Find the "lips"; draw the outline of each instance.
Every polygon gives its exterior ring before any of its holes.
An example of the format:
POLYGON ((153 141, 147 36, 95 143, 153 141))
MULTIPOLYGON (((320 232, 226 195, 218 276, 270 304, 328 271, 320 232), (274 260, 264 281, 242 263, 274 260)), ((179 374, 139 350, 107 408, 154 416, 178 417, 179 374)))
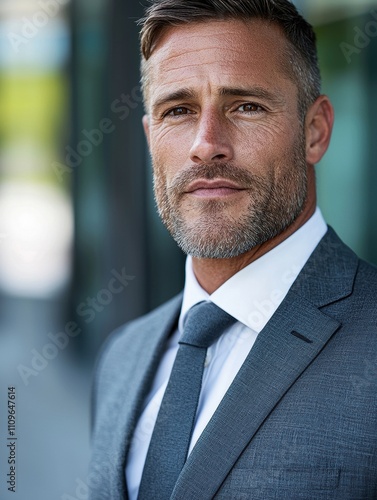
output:
POLYGON ((186 193, 192 194, 200 196, 222 196, 232 194, 244 190, 241 186, 231 181, 223 179, 216 180, 198 180, 191 183, 188 186, 185 190, 185 194, 186 193))

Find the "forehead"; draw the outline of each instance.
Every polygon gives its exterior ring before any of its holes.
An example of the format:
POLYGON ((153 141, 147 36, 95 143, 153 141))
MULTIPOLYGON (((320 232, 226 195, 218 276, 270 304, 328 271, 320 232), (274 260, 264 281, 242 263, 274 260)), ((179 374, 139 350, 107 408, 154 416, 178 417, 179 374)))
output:
POLYGON ((276 86, 293 83, 288 70, 288 43, 283 32, 277 24, 256 19, 244 22, 240 20, 226 20, 222 21, 214 20, 168 28, 162 33, 148 62, 149 95, 173 85, 183 84, 187 87, 203 84, 217 85, 222 86, 240 84, 252 84, 268 86, 272 88, 276 86))

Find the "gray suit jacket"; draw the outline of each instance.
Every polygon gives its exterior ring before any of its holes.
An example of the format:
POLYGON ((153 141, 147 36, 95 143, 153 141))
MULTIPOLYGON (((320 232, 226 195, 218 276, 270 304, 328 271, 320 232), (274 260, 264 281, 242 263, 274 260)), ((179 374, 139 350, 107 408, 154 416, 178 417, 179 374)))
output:
MULTIPOLYGON (((368 500, 377 499, 377 269, 362 261, 329 229, 307 263, 279 308, 260 334, 242 367, 186 462, 171 498, 175 500, 243 499, 368 500)), ((125 468, 126 455, 142 403, 149 390, 167 338, 175 327, 181 304, 180 295, 149 314, 119 329, 108 341, 99 362, 95 382, 95 415, 93 435, 93 453, 89 479, 92 500, 110 499, 115 500, 126 499, 125 468)))

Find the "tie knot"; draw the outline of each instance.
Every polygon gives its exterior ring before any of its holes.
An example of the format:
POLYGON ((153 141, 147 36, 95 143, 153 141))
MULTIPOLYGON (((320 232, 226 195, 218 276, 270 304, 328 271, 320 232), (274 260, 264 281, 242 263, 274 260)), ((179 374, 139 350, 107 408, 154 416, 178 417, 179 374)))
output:
POLYGON ((207 348, 210 346, 217 340, 227 327, 231 326, 236 320, 230 315, 211 302, 202 302, 192 307, 187 314, 182 337, 179 342, 181 344, 187 344, 203 348, 207 348))

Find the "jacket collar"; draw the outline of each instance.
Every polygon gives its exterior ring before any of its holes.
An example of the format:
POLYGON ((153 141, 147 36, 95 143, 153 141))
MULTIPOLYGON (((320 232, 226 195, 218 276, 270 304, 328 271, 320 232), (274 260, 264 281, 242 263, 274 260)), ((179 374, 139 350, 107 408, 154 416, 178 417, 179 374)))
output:
POLYGON ((329 227, 328 231, 319 244, 306 264, 291 288, 292 291, 308 300, 319 308, 351 295, 359 260, 355 253, 340 240, 333 229, 329 227))

